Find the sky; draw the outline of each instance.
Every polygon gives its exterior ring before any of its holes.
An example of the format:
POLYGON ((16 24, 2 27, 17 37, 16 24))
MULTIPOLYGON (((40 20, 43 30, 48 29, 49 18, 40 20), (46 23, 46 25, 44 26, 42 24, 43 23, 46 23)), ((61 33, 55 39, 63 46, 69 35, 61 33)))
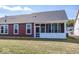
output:
POLYGON ((75 19, 76 17, 77 12, 79 8, 79 5, 0 5, 0 17, 6 16, 19 15, 25 14, 29 14, 37 12, 43 12, 50 11, 61 10, 65 10, 67 15, 69 19, 75 19))

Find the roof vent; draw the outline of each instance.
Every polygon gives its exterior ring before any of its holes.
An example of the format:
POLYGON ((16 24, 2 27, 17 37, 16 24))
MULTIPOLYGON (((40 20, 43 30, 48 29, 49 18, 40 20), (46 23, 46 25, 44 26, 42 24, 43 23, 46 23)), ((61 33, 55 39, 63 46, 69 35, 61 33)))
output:
POLYGON ((7 22, 7 16, 5 16, 5 22, 7 22))
POLYGON ((5 21, 6 23, 6 18, 5 21))

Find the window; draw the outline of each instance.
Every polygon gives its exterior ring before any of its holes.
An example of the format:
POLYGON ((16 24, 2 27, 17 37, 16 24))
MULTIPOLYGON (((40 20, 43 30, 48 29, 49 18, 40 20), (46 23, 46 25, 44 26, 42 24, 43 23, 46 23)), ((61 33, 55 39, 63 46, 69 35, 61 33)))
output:
POLYGON ((14 31, 13 29, 14 34, 19 34, 19 24, 14 24, 14 31))
POLYGON ((41 24, 41 33, 45 33, 45 24, 41 24))
POLYGON ((5 27, 1 26, 1 33, 4 33, 4 28, 5 27))
POLYGON ((8 33, 8 27, 9 26, 5 25, 5 33, 8 33))
POLYGON ((8 34, 8 25, 1 25, 0 28, 0 34, 8 34))
POLYGON ((32 34, 32 24, 26 24, 26 34, 32 34))

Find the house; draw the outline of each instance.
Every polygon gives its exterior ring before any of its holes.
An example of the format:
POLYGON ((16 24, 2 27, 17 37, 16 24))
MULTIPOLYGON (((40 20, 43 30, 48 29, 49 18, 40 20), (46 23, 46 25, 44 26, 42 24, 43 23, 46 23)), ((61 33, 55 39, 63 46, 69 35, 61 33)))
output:
POLYGON ((75 23, 74 26, 74 34, 75 36, 79 36, 79 10, 78 10, 75 23))
POLYGON ((68 19, 66 14, 64 10, 56 10, 58 11, 53 11, 43 12, 35 13, 22 15, 10 16, 8 16, 0 18, 0 36, 24 36, 28 37, 41 38, 51 38, 62 39, 66 39, 66 32, 67 34, 66 29, 66 23, 68 19))
POLYGON ((75 26, 71 26, 67 27, 67 29, 68 35, 73 35, 74 27, 75 26))

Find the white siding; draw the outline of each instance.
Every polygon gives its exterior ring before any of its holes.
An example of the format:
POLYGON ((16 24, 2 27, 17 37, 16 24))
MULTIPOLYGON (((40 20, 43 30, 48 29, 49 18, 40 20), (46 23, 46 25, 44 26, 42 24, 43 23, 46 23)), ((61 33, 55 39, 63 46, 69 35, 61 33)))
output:
POLYGON ((75 36, 79 36, 79 19, 77 19, 75 24, 74 27, 74 34, 75 36))
POLYGON ((62 39, 66 39, 66 33, 40 33, 40 38, 51 38, 62 39))
POLYGON ((79 13, 78 15, 78 20, 79 18, 79 13))

